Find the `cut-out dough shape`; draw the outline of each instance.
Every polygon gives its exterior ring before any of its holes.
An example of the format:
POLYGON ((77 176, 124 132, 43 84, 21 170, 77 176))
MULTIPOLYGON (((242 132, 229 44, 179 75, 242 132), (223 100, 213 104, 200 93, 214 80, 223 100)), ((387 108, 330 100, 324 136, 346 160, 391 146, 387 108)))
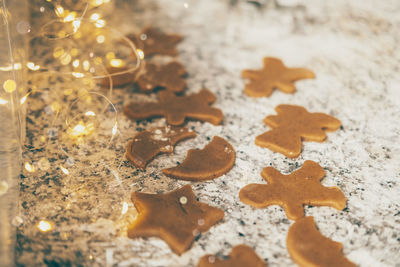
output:
POLYGON ((321 142, 326 139, 326 135, 325 131, 332 131, 336 130, 340 127, 341 123, 338 119, 323 113, 309 113, 304 107, 292 105, 278 105, 275 109, 279 115, 272 115, 265 118, 264 123, 274 129, 256 137, 255 144, 259 146, 268 148, 273 151, 281 153, 288 157, 294 158, 300 155, 302 145, 301 141, 316 141, 321 142))
POLYGON ((334 267, 338 266, 343 267, 355 267, 356 265, 347 259, 342 253, 342 244, 334 241, 322 235, 318 230, 315 225, 313 217, 309 216, 297 220, 289 229, 286 242, 289 253, 293 260, 301 267, 334 267))
POLYGON ((294 93, 296 89, 293 83, 298 80, 310 78, 315 78, 315 74, 311 71, 307 69, 301 68, 287 68, 280 59, 270 57, 266 57, 264 60, 264 65, 263 69, 259 70, 242 70, 242 78, 248 79, 251 81, 245 85, 244 91, 248 96, 255 97, 269 97, 272 93, 274 89, 278 89, 286 93, 294 93))
POLYGON ((329 206, 339 210, 345 209, 346 203, 346 199, 344 195, 338 187, 324 187, 320 182, 325 175, 324 169, 318 164, 312 161, 305 161, 304 165, 296 171, 288 175, 282 175, 279 171, 272 167, 267 167, 263 169, 261 175, 268 184, 249 184, 240 190, 239 197, 242 202, 257 208, 264 208, 273 205, 279 205, 283 207, 289 219, 296 220, 304 216, 304 210, 303 205, 324 206, 329 206))
POLYGON ((158 237, 162 239, 167 243, 174 253, 179 255, 188 250, 194 241, 201 233, 206 231, 212 226, 223 219, 225 213, 220 209, 197 201, 190 185, 186 185, 181 188, 166 194, 151 194, 136 192, 132 193, 132 200, 138 212, 138 217, 128 229, 128 237, 132 238, 145 237, 158 237))
POLYGON ((177 126, 184 124, 186 118, 209 122, 215 125, 220 124, 224 115, 221 110, 209 106, 216 100, 214 94, 206 89, 202 89, 200 92, 186 96, 177 96, 172 92, 166 90, 159 92, 159 102, 135 103, 131 103, 124 107, 124 111, 125 115, 132 119, 144 119, 158 117, 162 116, 166 117, 168 124, 177 126))
POLYGON ((197 266, 198 267, 267 267, 263 260, 255 253, 253 249, 248 246, 244 245, 238 245, 233 248, 227 260, 220 259, 213 255, 206 255, 201 258, 197 266))
POLYGON ((212 141, 201 150, 195 149, 189 150, 184 161, 178 166, 162 170, 164 174, 177 179, 195 181, 207 180, 214 179, 226 173, 234 166, 235 160, 235 150, 227 141, 220 137, 215 136, 212 141))
POLYGON ((132 34, 126 37, 131 40, 135 45, 137 49, 141 49, 146 57, 158 54, 161 55, 174 56, 178 56, 178 51, 176 48, 177 44, 182 41, 183 37, 177 34, 166 34, 161 31, 153 27, 149 27, 145 29, 138 35, 132 34))
POLYGON ((195 132, 183 127, 168 126, 158 128, 152 131, 145 131, 141 132, 134 137, 127 147, 126 156, 136 167, 144 169, 148 163, 155 157, 159 154, 164 153, 172 153, 174 145, 178 142, 189 138, 193 138, 197 135, 195 132))
MULTIPOLYGON (((121 87, 125 85, 132 84, 133 84, 139 71, 140 70, 133 70, 135 71, 125 73, 123 74, 110 76, 110 77, 106 77, 101 80, 101 85, 104 87, 109 87, 110 85, 110 78, 111 78, 113 87, 121 87)), ((111 74, 128 71, 129 69, 125 67, 119 68, 114 67, 110 67, 106 69, 108 73, 111 74)))
POLYGON ((139 77, 137 83, 142 91, 149 92, 156 88, 160 87, 173 92, 177 93, 181 92, 185 89, 186 83, 183 77, 186 73, 186 71, 183 65, 177 62, 172 62, 163 66, 159 66, 150 63, 146 64, 145 72, 139 77))

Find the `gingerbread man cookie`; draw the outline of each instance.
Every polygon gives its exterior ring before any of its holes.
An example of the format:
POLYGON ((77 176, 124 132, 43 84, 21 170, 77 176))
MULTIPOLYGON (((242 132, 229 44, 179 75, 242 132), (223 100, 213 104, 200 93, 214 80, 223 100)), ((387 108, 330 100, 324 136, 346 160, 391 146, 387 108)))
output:
POLYGON ((111 84, 110 80, 111 78, 112 82, 113 87, 121 87, 132 83, 133 84, 139 71, 138 69, 133 71, 129 71, 129 69, 125 67, 120 68, 114 67, 110 67, 106 69, 109 75, 111 76, 107 77, 106 77, 101 80, 101 85, 105 87, 109 87, 111 84), (114 75, 117 73, 121 73, 123 74, 114 75))
POLYGON ((311 71, 307 69, 301 68, 288 68, 284 65, 280 59, 270 57, 266 57, 264 60, 264 65, 263 69, 259 70, 242 70, 242 77, 251 80, 245 86, 244 92, 249 96, 254 97, 269 97, 272 93, 274 89, 278 89, 286 93, 292 93, 296 91, 295 87, 293 83, 298 80, 309 78, 314 78, 315 74, 311 71))
POLYGON ((272 115, 265 118, 264 123, 274 129, 256 137, 255 143, 259 146, 268 148, 272 150, 283 154, 288 157, 292 158, 296 157, 300 154, 302 145, 301 140, 310 141, 317 141, 321 142, 326 139, 326 135, 325 131, 332 131, 336 130, 341 126, 341 122, 337 119, 324 113, 310 113, 304 108, 300 106, 290 105, 278 105, 275 109, 279 115, 272 115))
POLYGON ((304 216, 304 210, 303 205, 324 206, 329 206, 342 211, 346 206, 346 199, 344 195, 338 187, 325 187, 319 182, 325 175, 324 169, 318 164, 312 161, 306 161, 300 169, 288 175, 284 175, 272 167, 267 167, 263 169, 261 175, 268 184, 249 184, 240 190, 239 197, 242 202, 257 208, 264 208, 273 205, 279 205, 283 207, 289 219, 296 220, 304 216))
POLYGON ((177 34, 166 34, 162 32, 158 29, 153 27, 149 27, 145 29, 138 35, 134 34, 128 35, 127 38, 131 40, 135 44, 138 49, 141 49, 146 57, 151 56, 157 54, 161 55, 174 56, 178 56, 178 51, 176 48, 177 44, 182 41, 183 37, 177 34))
POLYGON ((177 126, 184 124, 185 118, 203 121, 207 121, 213 124, 217 125, 221 123, 223 116, 222 112, 220 109, 209 107, 216 100, 214 94, 206 89, 204 89, 199 92, 188 96, 176 96, 173 92, 167 91, 161 91, 159 94, 159 102, 139 103, 132 103, 124 107, 124 112, 130 119, 144 119, 162 116, 166 117, 169 124, 177 126))
POLYGON ((299 266, 304 267, 330 266, 335 267, 335 266, 346 267, 355 267, 356 265, 347 259, 342 253, 342 244, 334 241, 322 235, 318 230, 315 225, 313 217, 309 216, 297 220, 289 229, 287 237, 287 248, 291 257, 299 266))
POLYGON ((138 79, 137 82, 141 91, 147 92, 155 90, 154 89, 159 87, 177 93, 181 92, 185 89, 186 83, 183 77, 186 73, 186 71, 182 64, 175 62, 171 62, 166 65, 162 66, 158 66, 150 63, 146 64, 145 71, 138 79))
POLYGON ((206 231, 212 226, 223 219, 224 213, 222 210, 197 201, 190 185, 186 185, 181 188, 169 193, 159 195, 136 192, 132 194, 132 200, 138 212, 138 216, 135 222, 128 228, 128 237, 132 238, 145 237, 158 237, 164 240, 175 253, 179 255, 188 250, 194 241, 201 233, 206 231))

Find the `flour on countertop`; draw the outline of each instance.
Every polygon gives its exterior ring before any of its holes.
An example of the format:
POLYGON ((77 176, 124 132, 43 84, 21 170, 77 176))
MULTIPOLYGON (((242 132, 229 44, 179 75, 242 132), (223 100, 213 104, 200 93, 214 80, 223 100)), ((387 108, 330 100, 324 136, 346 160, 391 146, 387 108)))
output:
MULTIPOLYGON (((46 265, 123 266, 196 266, 200 257, 206 254, 228 255, 233 246, 243 243, 252 247, 271 266, 295 266, 286 249, 286 235, 291 224, 280 207, 274 206, 263 209, 254 209, 240 202, 238 196, 239 190, 247 184, 263 182, 260 173, 265 166, 271 166, 286 174, 298 169, 305 160, 312 160, 323 166, 327 174, 321 183, 326 186, 339 186, 348 200, 347 207, 342 212, 328 207, 305 207, 306 216, 314 216, 316 224, 322 234, 343 244, 345 255, 359 266, 400 266, 400 74, 400 2, 396 0, 381 1, 311 0, 297 2, 304 7, 259 9, 243 0, 233 7, 226 1, 204 0, 149 0, 131 1, 117 1, 115 15, 106 21, 126 34, 145 25, 160 26, 165 32, 177 32, 185 37, 179 47, 179 59, 188 71, 188 93, 194 93, 205 87, 216 94, 217 100, 214 106, 221 109, 225 115, 221 126, 191 121, 186 125, 197 133, 197 137, 178 144, 172 155, 161 155, 149 164, 145 171, 136 169, 125 158, 125 148, 132 136, 147 128, 165 126, 165 118, 136 122, 128 119, 121 113, 123 105, 133 101, 155 100, 155 95, 141 95, 130 87, 125 90, 114 90, 113 101, 119 112, 119 132, 108 148, 109 134, 98 134, 96 141, 68 167, 69 175, 63 175, 59 168, 21 175, 20 216, 24 222, 18 229, 17 262, 23 265, 36 266, 46 265), (191 184, 198 200, 225 210, 225 219, 198 238, 191 249, 180 257, 172 253, 164 241, 156 238, 130 240, 126 236, 126 228, 137 215, 129 196, 134 191, 157 193, 172 191, 188 183, 167 177, 160 171, 183 161, 189 149, 204 147, 216 135, 224 138, 235 148, 237 157, 235 166, 229 173, 215 180, 191 184), (261 122, 268 115, 275 114, 274 107, 280 104, 291 104, 305 106, 309 112, 324 112, 342 120, 342 129, 328 134, 326 143, 304 142, 302 154, 294 160, 254 144, 254 137, 270 129, 261 122), (270 98, 253 98, 243 95, 244 82, 240 77, 241 69, 259 69, 265 56, 280 57, 288 67, 307 67, 316 73, 316 79, 297 81, 295 95, 275 91, 270 98), (56 229, 46 235, 37 231, 35 225, 41 218, 55 222, 56 229)), ((46 121, 39 116, 33 124, 28 123, 28 135, 35 136, 42 134, 46 121)), ((50 152, 50 163, 52 167, 72 163, 56 149, 50 152)), ((43 157, 45 152, 31 150, 24 153, 25 160, 43 157)))

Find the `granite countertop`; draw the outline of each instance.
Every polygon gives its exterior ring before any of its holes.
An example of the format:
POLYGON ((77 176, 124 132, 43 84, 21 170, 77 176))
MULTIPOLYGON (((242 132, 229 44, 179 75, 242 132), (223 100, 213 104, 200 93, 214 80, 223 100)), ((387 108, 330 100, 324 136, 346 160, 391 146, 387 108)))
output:
MULTIPOLYGON (((167 32, 179 32, 186 38, 179 46, 179 59, 188 69, 188 92, 195 92, 205 87, 217 95, 215 106, 223 110, 223 125, 215 126, 208 123, 192 122, 186 124, 199 134, 196 138, 178 144, 173 154, 159 156, 143 171, 135 169, 124 157, 126 144, 134 134, 148 127, 165 125, 165 120, 157 119, 138 122, 129 120, 121 113, 123 105, 132 100, 151 100, 157 96, 140 94, 131 87, 114 91, 112 100, 118 111, 119 132, 108 146, 109 133, 97 133, 96 139, 77 150, 52 138, 46 150, 37 148, 38 136, 48 133, 51 114, 42 111, 44 98, 31 98, 27 124, 27 148, 24 154, 25 161, 34 162, 46 156, 50 165, 33 173, 23 171, 20 182, 20 218, 17 237, 17 263, 22 266, 195 266, 203 254, 228 254, 233 246, 244 243, 252 247, 269 266, 295 266, 286 249, 286 234, 292 223, 278 205, 257 210, 239 201, 238 191, 247 184, 262 181, 260 174, 263 167, 272 166, 284 173, 291 173, 306 160, 317 161, 326 171, 323 186, 339 186, 348 200, 347 207, 342 212, 328 207, 305 207, 306 216, 313 216, 322 234, 343 244, 345 255, 358 266, 400 266, 400 80, 399 76, 400 54, 400 1, 386 1, 323 1, 319 0, 287 1, 285 6, 259 8, 244 1, 231 4, 227 1, 140 0, 136 1, 118 1, 108 23, 125 33, 145 25, 158 26, 167 32), (225 210, 225 219, 202 235, 187 252, 180 256, 175 255, 162 240, 155 238, 130 240, 126 236, 126 228, 136 215, 129 195, 135 191, 155 193, 168 192, 188 183, 171 179, 162 174, 161 170, 183 160, 189 148, 202 148, 215 135, 225 138, 233 145, 237 154, 236 164, 229 173, 215 180, 191 184, 198 199, 225 210), (280 104, 302 105, 312 112, 324 112, 341 120, 343 128, 330 134, 324 143, 304 142, 302 155, 294 160, 254 144, 255 137, 269 129, 262 122, 264 117, 274 113, 274 107, 280 104), (277 91, 269 98, 251 98, 243 94, 244 81, 240 77, 240 70, 261 68, 263 56, 279 57, 289 66, 307 67, 316 73, 316 79, 298 81, 296 94, 287 94, 277 91), (38 231, 35 224, 44 219, 54 223, 54 230, 44 233, 38 231), (122 215, 123 202, 128 203, 128 211, 122 215), (61 166, 68 168, 68 176, 62 172, 61 166)), ((113 116, 104 118, 105 127, 113 127, 113 116)), ((54 90, 64 85, 55 83, 54 90)))

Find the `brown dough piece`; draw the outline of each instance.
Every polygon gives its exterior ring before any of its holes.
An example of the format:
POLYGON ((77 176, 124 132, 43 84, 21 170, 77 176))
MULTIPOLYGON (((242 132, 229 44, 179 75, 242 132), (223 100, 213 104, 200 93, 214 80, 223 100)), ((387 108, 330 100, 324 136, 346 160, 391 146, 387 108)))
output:
MULTIPOLYGON (((138 75, 138 70, 134 70, 134 71, 118 75, 111 76, 113 87, 120 87, 129 84, 134 83, 137 73, 138 75)), ((123 72, 128 70, 129 69, 124 67, 122 68, 110 67, 106 69, 108 73, 111 74, 119 72, 123 72)), ((110 81, 109 77, 106 77, 101 80, 101 85, 104 87, 109 87, 110 85, 110 81)))
POLYGON ((158 87, 161 87, 173 92, 177 93, 181 92, 185 89, 186 83, 183 77, 186 73, 186 71, 183 65, 177 62, 171 62, 166 65, 162 66, 158 66, 150 63, 146 64, 145 72, 139 77, 137 83, 142 91, 149 92, 158 87))
POLYGON ((338 266, 343 267, 355 267, 356 265, 347 259, 342 253, 342 244, 334 241, 322 235, 318 230, 315 225, 313 217, 309 216, 297 220, 289 229, 286 242, 289 253, 293 260, 301 267, 308 267, 329 266, 334 267, 338 266))
POLYGON ((172 153, 174 145, 178 142, 189 138, 193 138, 197 135, 195 132, 183 127, 168 126, 164 127, 159 127, 152 131, 144 131, 136 135, 128 145, 127 147, 126 156, 136 167, 144 169, 148 163, 155 157, 159 154, 164 153, 172 153))
POLYGON ((300 155, 302 145, 301 141, 317 141, 321 142, 326 139, 326 135, 325 131, 332 131, 336 130, 340 127, 341 123, 338 119, 323 113, 309 113, 304 107, 292 105, 278 105, 275 109, 279 115, 272 115, 265 118, 264 123, 274 129, 256 137, 255 144, 259 146, 268 148, 273 151, 281 153, 288 157, 294 158, 300 155))
POLYGON ((235 160, 235 150, 227 141, 220 137, 215 136, 212 141, 201 150, 195 149, 189 150, 184 161, 178 166, 162 170, 165 175, 182 180, 197 181, 214 179, 226 173, 234 166, 235 160))
POLYGON ((220 209, 197 201, 190 185, 186 185, 181 188, 166 194, 151 194, 136 192, 132 193, 132 200, 138 212, 138 216, 134 223, 128 228, 128 237, 132 238, 143 237, 158 237, 164 240, 174 252, 179 255, 188 250, 199 234, 206 231, 212 226, 223 219, 225 213, 220 209))
POLYGON ((304 210, 303 205, 324 206, 329 206, 342 211, 346 206, 346 199, 344 195, 338 187, 324 187, 320 182, 325 175, 324 169, 320 165, 315 162, 309 160, 304 162, 303 166, 296 171, 288 175, 284 175, 272 167, 267 167, 263 169, 261 175, 268 184, 249 184, 240 190, 239 197, 242 202, 257 208, 264 208, 273 205, 279 205, 283 207, 289 219, 296 220, 304 216, 304 210))
POLYGON ((229 256, 229 259, 224 260, 220 259, 213 255, 206 255, 201 258, 197 266, 198 267, 247 267, 245 266, 252 267, 267 267, 263 260, 255 253, 253 249, 248 246, 244 245, 238 245, 233 248, 229 256))
POLYGON ((141 49, 146 57, 148 57, 157 54, 161 55, 174 56, 178 56, 178 51, 176 48, 177 44, 182 41, 183 37, 177 34, 166 34, 155 28, 151 27, 148 27, 141 32, 141 33, 137 35, 133 34, 128 35, 127 38, 131 40, 135 45, 137 49, 141 49))
POLYGON ((132 119, 144 119, 163 116, 166 117, 168 124, 177 126, 184 124, 185 118, 203 121, 207 121, 215 125, 217 125, 221 123, 223 116, 222 112, 220 109, 209 107, 216 100, 214 94, 206 89, 202 89, 200 92, 186 96, 176 96, 173 92, 167 91, 163 91, 159 92, 159 102, 135 103, 131 103, 124 107, 124 111, 125 115, 132 119))
POLYGON ((294 93, 296 89, 293 83, 298 80, 309 78, 315 78, 315 74, 311 71, 307 69, 301 68, 287 68, 280 59, 270 57, 266 57, 264 60, 264 65, 263 69, 259 70, 242 70, 242 78, 248 79, 251 81, 245 85, 244 91, 248 96, 255 97, 269 97, 272 93, 274 89, 278 89, 286 93, 294 93))

